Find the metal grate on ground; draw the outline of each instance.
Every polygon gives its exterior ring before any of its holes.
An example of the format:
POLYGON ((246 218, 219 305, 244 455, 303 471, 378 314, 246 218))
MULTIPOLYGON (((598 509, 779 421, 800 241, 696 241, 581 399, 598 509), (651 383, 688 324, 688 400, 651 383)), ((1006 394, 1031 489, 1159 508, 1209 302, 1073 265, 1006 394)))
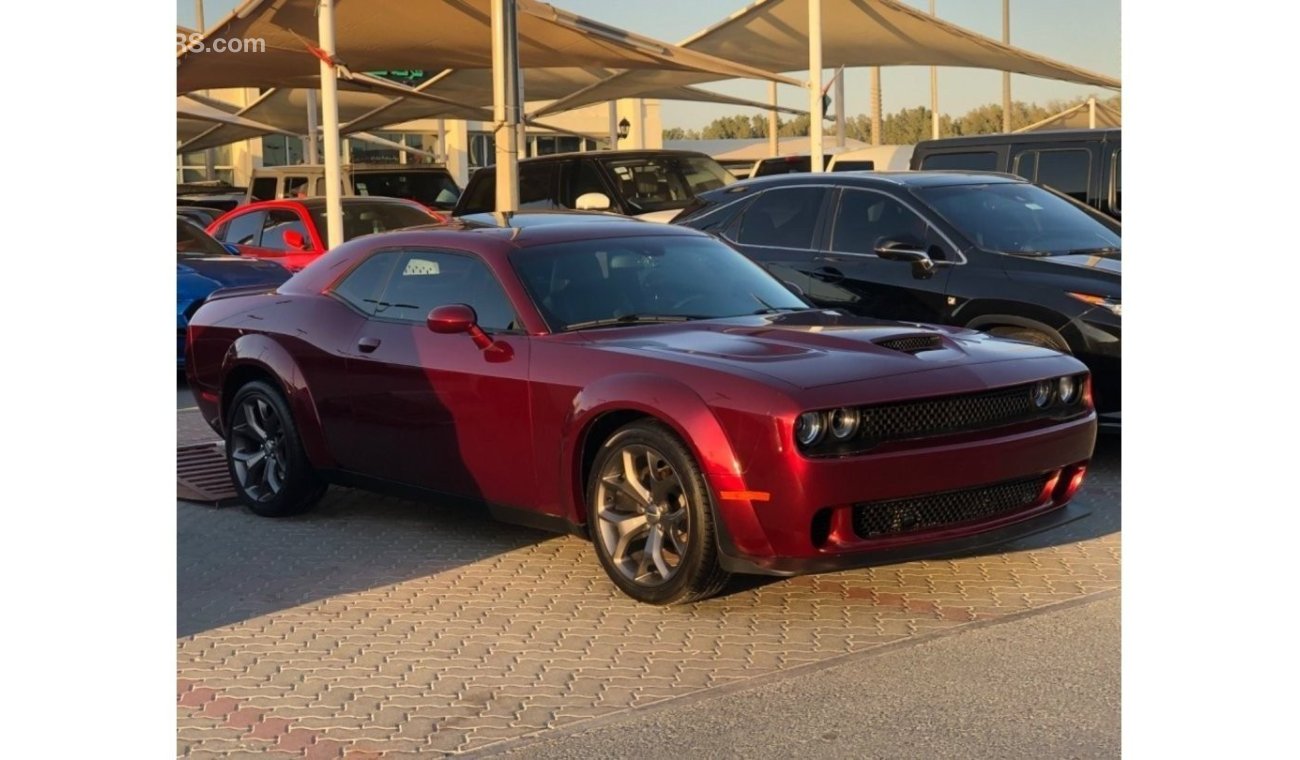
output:
POLYGON ((177 446, 178 499, 196 502, 204 502, 219 506, 234 503, 237 499, 226 461, 223 444, 204 444, 177 446))

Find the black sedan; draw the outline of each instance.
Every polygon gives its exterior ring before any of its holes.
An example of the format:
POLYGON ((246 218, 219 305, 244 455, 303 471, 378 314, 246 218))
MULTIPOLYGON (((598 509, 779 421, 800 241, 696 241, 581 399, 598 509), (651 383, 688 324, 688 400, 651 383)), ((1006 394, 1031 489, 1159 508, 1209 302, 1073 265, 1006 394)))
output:
POLYGON ((963 326, 1072 353, 1093 371, 1096 402, 1104 426, 1120 425, 1120 223, 1059 194, 1008 175, 968 172, 852 172, 831 174, 796 174, 754 179, 702 194, 672 222, 707 231, 723 238, 819 306, 882 318, 963 326))

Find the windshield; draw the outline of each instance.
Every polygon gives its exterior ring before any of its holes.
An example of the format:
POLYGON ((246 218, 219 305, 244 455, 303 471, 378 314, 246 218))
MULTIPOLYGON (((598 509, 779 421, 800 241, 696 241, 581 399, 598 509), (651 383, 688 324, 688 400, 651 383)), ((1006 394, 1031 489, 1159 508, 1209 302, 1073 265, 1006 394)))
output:
POLYGON ((553 330, 559 332, 587 323, 622 319, 630 325, 640 321, 674 321, 716 318, 810 308, 807 304, 761 268, 731 248, 711 238, 657 235, 578 241, 518 250, 509 256, 527 291, 553 330))
POLYGON ((177 218, 177 255, 202 256, 231 256, 231 252, 226 249, 218 242, 196 225, 183 219, 177 218))
MULTIPOLYGON (((342 204, 343 222, 343 240, 348 241, 363 235, 383 232, 408 227, 433 223, 437 221, 428 211, 417 206, 404 203, 371 201, 351 202, 346 201, 342 204)), ((321 204, 309 209, 315 228, 323 234, 327 227, 325 208, 321 204)))
POLYGON ((684 208, 697 194, 735 183, 735 178, 713 159, 705 156, 686 156, 671 155, 624 159, 608 159, 603 162, 617 182, 620 193, 637 214, 662 210, 684 208))
POLYGON ((914 194, 937 212, 969 239, 985 250, 1004 253, 1045 255, 1121 249, 1120 234, 1074 204, 1035 185, 1024 183, 997 183, 985 185, 966 185, 920 188, 913 190, 914 194))
POLYGON ((419 171, 394 171, 374 172, 356 171, 353 178, 356 194, 360 196, 376 196, 391 197, 413 200, 434 208, 450 209, 459 197, 460 189, 448 174, 441 172, 419 171))

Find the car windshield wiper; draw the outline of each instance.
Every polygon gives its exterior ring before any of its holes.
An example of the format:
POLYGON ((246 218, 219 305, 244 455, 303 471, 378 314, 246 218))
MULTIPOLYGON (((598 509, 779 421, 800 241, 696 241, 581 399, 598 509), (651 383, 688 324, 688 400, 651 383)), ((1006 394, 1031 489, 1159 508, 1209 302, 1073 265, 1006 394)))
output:
POLYGON ((626 325, 672 323, 700 319, 708 319, 712 317, 697 315, 662 315, 630 314, 617 317, 579 322, 566 326, 565 332, 585 329, 626 325))
POLYGON ((806 310, 808 307, 777 307, 773 306, 762 298, 756 293, 750 292, 751 297, 764 307, 751 313, 757 315, 779 313, 790 311, 799 311, 806 310))
POLYGON ((1087 248, 1075 249, 1068 251, 1068 254, 1075 255, 1095 255, 1105 257, 1118 257, 1121 253, 1121 249, 1116 247, 1096 247, 1092 248, 1087 248))

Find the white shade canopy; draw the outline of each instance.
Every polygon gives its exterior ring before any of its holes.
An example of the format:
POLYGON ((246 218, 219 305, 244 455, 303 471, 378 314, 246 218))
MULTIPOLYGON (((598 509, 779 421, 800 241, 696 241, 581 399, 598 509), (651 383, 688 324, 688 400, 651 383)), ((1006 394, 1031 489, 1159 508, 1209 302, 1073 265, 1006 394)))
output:
MULTIPOLYGON (((896 0, 822 0, 822 65, 828 68, 907 65, 927 65, 984 68, 1109 88, 1120 88, 1119 80, 1013 47, 942 20, 896 0)), ((803 71, 809 67, 809 0, 760 0, 681 43, 685 49, 780 72, 803 71)), ((664 70, 625 71, 537 111, 538 116, 664 87, 695 84, 711 80, 711 76, 664 70)))
MULTIPOLYGON (((334 21, 337 51, 334 59, 353 73, 400 68, 446 69, 491 69, 490 0, 335 0, 334 21)), ((311 52, 317 38, 316 0, 247 0, 203 37, 207 50, 242 48, 239 52, 179 52, 177 60, 178 93, 230 87, 314 87, 319 75, 318 59, 311 52), (259 39, 261 46, 246 44, 259 39)), ((796 84, 795 80, 774 75, 761 66, 741 64, 697 51, 691 51, 603 24, 535 0, 517 0, 520 66, 525 68, 591 66, 618 69, 650 68, 704 73, 704 81, 748 76, 796 84)))

